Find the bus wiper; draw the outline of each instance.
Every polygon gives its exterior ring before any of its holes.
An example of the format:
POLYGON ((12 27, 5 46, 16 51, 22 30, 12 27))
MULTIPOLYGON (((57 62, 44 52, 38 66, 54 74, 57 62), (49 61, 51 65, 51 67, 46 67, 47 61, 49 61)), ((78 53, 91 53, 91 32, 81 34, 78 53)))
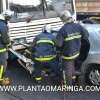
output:
POLYGON ((46 0, 43 0, 41 1, 43 9, 43 14, 45 18, 46 15, 46 10, 48 10, 48 8, 46 0))

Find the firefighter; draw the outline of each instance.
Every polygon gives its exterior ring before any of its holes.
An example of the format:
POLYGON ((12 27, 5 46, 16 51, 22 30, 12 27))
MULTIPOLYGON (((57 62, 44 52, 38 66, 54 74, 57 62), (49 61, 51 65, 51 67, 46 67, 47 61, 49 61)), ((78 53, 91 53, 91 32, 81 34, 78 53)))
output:
POLYGON ((75 80, 76 76, 75 78, 75 59, 79 56, 80 52, 81 42, 81 33, 83 32, 83 28, 79 25, 81 24, 75 23, 74 24, 74 20, 70 12, 68 11, 63 11, 63 12, 59 14, 61 19, 64 23, 64 25, 62 27, 59 31, 57 37, 57 43, 59 48, 60 46, 62 55, 62 60, 64 68, 66 75, 67 81, 67 85, 72 85, 74 80, 75 80))
POLYGON ((56 43, 55 45, 56 41, 56 37, 51 33, 51 26, 49 25, 45 25, 43 28, 42 32, 43 30, 43 32, 37 36, 36 37, 33 42, 33 46, 32 50, 33 54, 32 58, 34 59, 35 63, 35 73, 33 73, 36 81, 40 81, 42 80, 41 73, 41 69, 42 71, 44 67, 49 68, 57 75, 59 74, 58 61, 57 63, 56 56, 57 56, 56 51, 56 43))
POLYGON ((10 19, 12 15, 12 12, 8 10, 4 11, 0 16, 0 82, 3 86, 4 85, 10 84, 10 79, 5 77, 5 74, 7 66, 8 52, 7 51, 11 44, 10 39, 8 33, 8 27, 7 23, 10 19))

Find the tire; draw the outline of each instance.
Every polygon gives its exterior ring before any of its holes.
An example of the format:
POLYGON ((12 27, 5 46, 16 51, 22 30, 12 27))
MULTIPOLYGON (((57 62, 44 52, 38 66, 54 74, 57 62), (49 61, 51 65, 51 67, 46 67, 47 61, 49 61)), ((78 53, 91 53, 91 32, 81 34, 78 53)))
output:
POLYGON ((99 87, 100 83, 100 65, 94 64, 90 64, 92 65, 89 65, 87 69, 85 71, 81 76, 81 83, 84 85, 98 85, 99 87))

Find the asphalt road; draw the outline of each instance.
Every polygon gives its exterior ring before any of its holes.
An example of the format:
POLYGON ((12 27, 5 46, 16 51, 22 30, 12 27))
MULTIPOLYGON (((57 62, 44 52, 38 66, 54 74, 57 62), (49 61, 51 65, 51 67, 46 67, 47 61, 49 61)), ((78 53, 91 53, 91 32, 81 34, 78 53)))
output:
MULTIPOLYGON (((8 92, 4 92, 0 91, 0 100, 100 100, 100 93, 98 92, 79 92, 81 93, 77 92, 73 93, 72 92, 70 93, 66 93, 65 97, 64 94, 61 92, 27 92, 19 91, 21 92, 17 91, 19 92, 15 91, 17 92, 12 91, 8 92)), ((30 77, 30 76, 27 71, 26 71, 22 68, 21 67, 21 66, 13 62, 15 64, 10 64, 8 69, 7 70, 7 74, 11 79, 12 77, 12 85, 21 85, 28 86, 35 85, 33 81, 30 77)))

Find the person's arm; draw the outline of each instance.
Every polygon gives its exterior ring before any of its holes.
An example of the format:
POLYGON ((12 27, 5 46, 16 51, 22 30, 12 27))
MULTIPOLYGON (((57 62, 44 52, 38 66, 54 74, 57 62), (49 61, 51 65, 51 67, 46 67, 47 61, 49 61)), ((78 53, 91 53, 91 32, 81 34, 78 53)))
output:
POLYGON ((57 47, 62 47, 63 45, 64 38, 63 35, 63 31, 65 31, 61 28, 58 33, 56 39, 56 43, 57 47))
POLYGON ((8 28, 5 24, 1 23, 3 24, 0 26, 0 31, 2 42, 3 44, 4 42, 4 44, 9 46, 11 44, 10 37, 8 32, 8 28))
POLYGON ((36 44, 37 38, 36 36, 31 44, 31 48, 30 46, 29 51, 33 53, 34 52, 34 48, 36 44))
POLYGON ((33 48, 35 46, 37 41, 37 37, 35 37, 32 43, 33 48))
POLYGON ((81 27, 82 32, 81 30, 82 39, 88 40, 89 36, 89 34, 87 30, 82 26, 81 27))
POLYGON ((89 34, 87 30, 82 26, 81 27, 81 31, 82 29, 81 33, 82 37, 81 39, 81 43, 80 56, 79 55, 78 60, 82 61, 82 62, 87 58, 89 50, 90 50, 90 45, 89 41, 88 37, 89 39, 89 34))

